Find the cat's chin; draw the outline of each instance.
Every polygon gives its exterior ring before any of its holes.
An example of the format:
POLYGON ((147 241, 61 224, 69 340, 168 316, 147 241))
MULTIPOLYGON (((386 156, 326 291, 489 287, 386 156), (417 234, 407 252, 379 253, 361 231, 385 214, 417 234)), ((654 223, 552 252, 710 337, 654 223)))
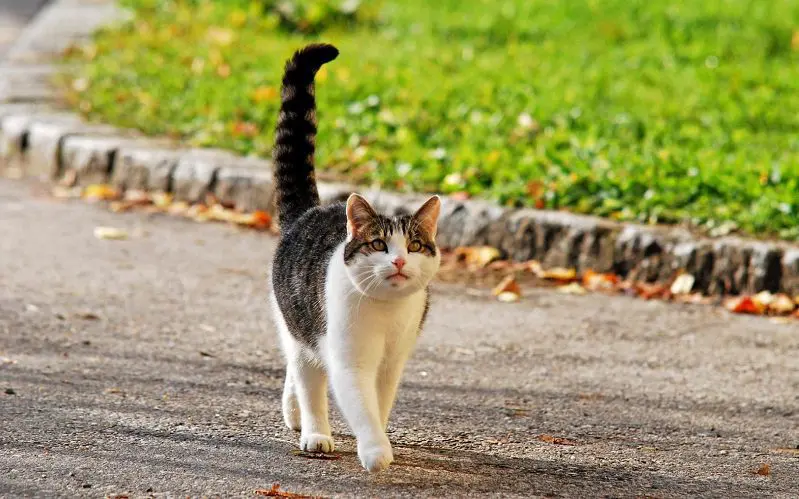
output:
POLYGON ((393 277, 389 277, 382 280, 379 284, 370 286, 367 290, 357 284, 353 281, 351 281, 358 291, 370 298, 386 301, 399 299, 407 297, 425 288, 426 283, 420 283, 418 279, 407 277, 401 278, 393 277))

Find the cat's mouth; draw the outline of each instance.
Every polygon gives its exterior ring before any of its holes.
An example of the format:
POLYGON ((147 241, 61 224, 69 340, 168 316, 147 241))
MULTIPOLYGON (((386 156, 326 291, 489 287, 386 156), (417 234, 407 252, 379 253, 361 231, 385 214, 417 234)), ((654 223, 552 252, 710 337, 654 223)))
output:
POLYGON ((401 282, 406 280, 410 278, 406 275, 398 271, 398 272, 395 273, 387 277, 386 279, 393 282, 401 282))

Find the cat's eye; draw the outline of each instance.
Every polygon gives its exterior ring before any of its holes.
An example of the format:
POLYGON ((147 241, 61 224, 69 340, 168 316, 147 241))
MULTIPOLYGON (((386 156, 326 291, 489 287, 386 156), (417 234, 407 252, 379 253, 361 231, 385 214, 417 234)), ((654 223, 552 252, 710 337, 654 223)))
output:
POLYGON ((375 250, 376 251, 385 251, 387 250, 387 246, 385 242, 383 240, 379 239, 374 239, 370 244, 371 248, 375 250))
POLYGON ((422 250, 423 246, 418 240, 413 240, 408 246, 408 251, 411 252, 419 252, 422 250))

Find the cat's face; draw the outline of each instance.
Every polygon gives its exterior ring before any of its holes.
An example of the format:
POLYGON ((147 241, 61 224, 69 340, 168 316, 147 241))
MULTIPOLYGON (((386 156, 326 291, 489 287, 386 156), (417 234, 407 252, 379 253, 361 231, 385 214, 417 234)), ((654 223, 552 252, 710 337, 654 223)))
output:
POLYGON ((348 276, 359 291, 370 297, 387 300, 407 296, 426 287, 438 270, 440 263, 440 254, 435 242, 441 200, 436 196, 431 198, 413 215, 389 217, 378 214, 363 197, 353 193, 347 201, 348 237, 344 252, 344 258, 348 276))

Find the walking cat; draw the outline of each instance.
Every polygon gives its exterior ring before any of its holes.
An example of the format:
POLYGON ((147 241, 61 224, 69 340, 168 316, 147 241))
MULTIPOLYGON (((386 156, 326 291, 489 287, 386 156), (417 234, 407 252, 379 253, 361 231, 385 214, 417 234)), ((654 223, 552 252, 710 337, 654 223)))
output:
POLYGON ((314 162, 316 129, 314 77, 322 65, 338 57, 338 49, 327 44, 312 44, 296 52, 286 64, 282 82, 281 105, 273 153, 279 218, 282 236, 273 261, 271 298, 287 366, 282 405, 285 423, 289 428, 301 431, 300 446, 305 451, 333 452, 334 444, 328 420, 328 380, 343 415, 356 438, 359 460, 368 471, 381 471, 394 460, 386 429, 405 363, 414 346, 428 310, 428 284, 439 268, 440 256, 435 240, 441 201, 436 195, 430 198, 413 215, 391 216, 379 215, 363 197, 353 193, 346 202, 321 207, 315 181, 314 162))

